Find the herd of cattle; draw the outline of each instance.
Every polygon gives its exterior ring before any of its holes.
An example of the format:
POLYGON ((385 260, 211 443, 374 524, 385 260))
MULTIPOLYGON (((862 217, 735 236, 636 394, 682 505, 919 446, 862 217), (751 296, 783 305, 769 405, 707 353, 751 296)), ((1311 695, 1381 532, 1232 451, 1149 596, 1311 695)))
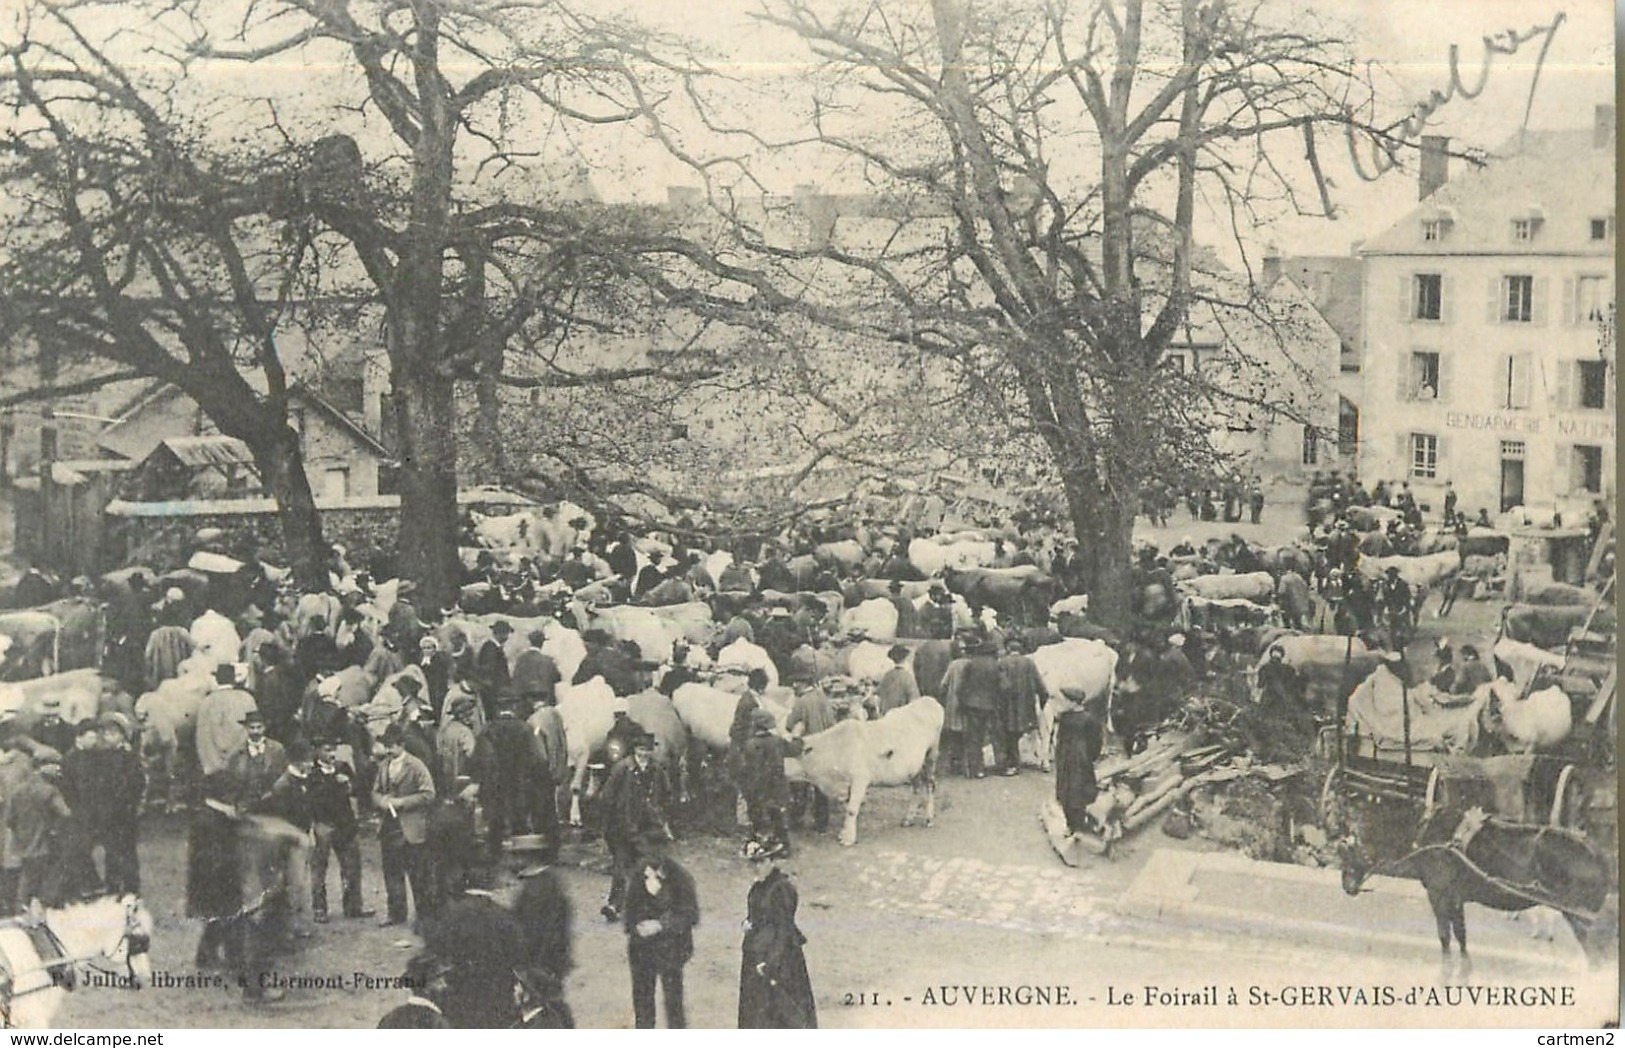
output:
MULTIPOLYGON (((1089 622, 1087 596, 1066 592, 1047 571, 1053 543, 981 529, 912 537, 862 531, 798 549, 780 562, 797 589, 761 588, 757 564, 737 562, 725 549, 689 554, 703 572, 670 575, 680 586, 653 586, 635 603, 627 602, 627 581, 586 549, 603 547, 588 513, 568 505, 469 520, 473 544, 463 554, 471 575, 458 606, 424 618, 444 649, 458 652, 499 643, 510 665, 532 644, 554 660, 562 676, 557 705, 567 735, 572 821, 579 824, 593 766, 602 761, 618 697, 602 676, 573 683, 596 630, 637 657, 645 687, 623 695, 631 716, 656 737, 656 755, 682 789, 697 758, 726 751, 736 706, 750 670, 761 669, 769 680, 761 703, 783 724, 800 687, 861 694, 892 669, 899 645, 924 697, 870 722, 856 717, 810 738, 786 770, 847 804, 843 843, 855 841, 857 814, 869 786, 915 782, 925 787, 929 821, 935 757, 944 722, 940 685, 957 650, 954 636, 1021 633, 1049 695, 1097 702, 1115 718, 1129 659, 1119 660, 1124 638, 1089 622), (527 587, 523 602, 507 594, 503 574, 572 558, 584 560, 596 577, 573 588, 560 578, 527 587), (946 609, 952 635, 899 637, 900 601, 946 609), (788 649, 770 651, 750 627, 772 616, 792 621, 803 641, 788 649), (660 690, 678 647, 697 680, 660 690), (1010 564, 1006 543, 1025 551, 1024 563, 1010 564), (505 641, 492 633, 499 621, 509 626, 505 641)), ((1325 550, 1308 541, 1246 552, 1263 570, 1235 571, 1227 542, 1167 562, 1182 604, 1162 633, 1243 607, 1231 620, 1251 627, 1219 632, 1261 665, 1265 643, 1279 645, 1319 702, 1376 670, 1382 654, 1363 640, 1282 630, 1279 611, 1284 579, 1325 580, 1325 550)), ((135 702, 149 760, 176 765, 217 665, 244 658, 238 624, 210 610, 192 624, 194 653, 179 673, 135 702)), ((1506 535, 1431 534, 1418 556, 1383 556, 1381 541, 1361 544, 1360 572, 1375 579, 1395 567, 1420 598, 1466 572, 1486 579, 1505 565, 1506 535)), ((1594 593, 1558 584, 1527 591, 1503 615, 1502 638, 1545 648, 1561 643, 1572 627, 1591 620, 1599 631, 1614 628, 1611 611, 1593 618, 1594 593)), ((401 599, 398 582, 362 583, 359 605, 339 595, 359 589, 355 578, 344 578, 328 593, 285 594, 280 610, 294 636, 316 627, 336 631, 347 607, 359 606, 364 630, 378 636, 401 599)), ((56 677, 0 684, 0 705, 29 720, 52 698, 69 720, 95 714, 102 688, 94 670, 58 662, 56 677)), ((322 690, 378 734, 402 709, 397 680, 411 674, 428 690, 419 665, 377 681, 356 665, 336 673, 322 690)), ((622 536, 635 550, 638 566, 682 563, 672 545, 652 536, 622 536)), ((1054 718, 1042 709, 1036 757, 1048 760, 1054 718)), ((1380 515, 1368 535, 1381 539, 1380 515)))

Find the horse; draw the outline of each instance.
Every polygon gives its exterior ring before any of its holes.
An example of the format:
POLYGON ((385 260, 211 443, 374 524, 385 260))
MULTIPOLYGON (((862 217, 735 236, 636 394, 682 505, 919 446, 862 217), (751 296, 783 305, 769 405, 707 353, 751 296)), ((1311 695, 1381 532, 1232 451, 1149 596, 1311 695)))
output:
POLYGON ((0 1019, 7 1028, 48 1029, 66 994, 83 979, 87 985, 139 989, 151 982, 150 944, 155 920, 143 901, 133 894, 108 895, 47 910, 36 909, 32 915, 0 921, 0 955, 5 963, 4 983, 0 985, 0 1019))
POLYGON ((1359 894, 1366 879, 1378 871, 1413 877, 1422 883, 1434 916, 1441 949, 1441 977, 1464 979, 1472 972, 1467 949, 1464 904, 1471 901, 1503 912, 1517 912, 1544 905, 1562 912, 1592 967, 1604 964, 1617 952, 1617 942, 1609 939, 1618 918, 1605 908, 1617 877, 1610 857, 1580 833, 1559 827, 1511 822, 1490 815, 1480 808, 1440 807, 1425 815, 1407 851, 1383 862, 1379 847, 1352 825, 1340 843, 1342 887, 1350 896, 1359 894), (1451 933, 1459 947, 1459 958, 1452 964, 1451 933))

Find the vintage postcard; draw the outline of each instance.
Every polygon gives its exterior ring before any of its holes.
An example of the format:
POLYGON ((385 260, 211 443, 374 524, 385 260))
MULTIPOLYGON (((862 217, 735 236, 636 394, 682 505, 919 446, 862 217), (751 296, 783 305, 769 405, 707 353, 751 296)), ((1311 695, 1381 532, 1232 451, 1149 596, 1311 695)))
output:
POLYGON ((713 0, 9 0, 0 19, 0 1025, 21 1028, 1604 1028, 1619 1021, 1615 525, 1616 110, 1611 6, 1538 0, 713 0))

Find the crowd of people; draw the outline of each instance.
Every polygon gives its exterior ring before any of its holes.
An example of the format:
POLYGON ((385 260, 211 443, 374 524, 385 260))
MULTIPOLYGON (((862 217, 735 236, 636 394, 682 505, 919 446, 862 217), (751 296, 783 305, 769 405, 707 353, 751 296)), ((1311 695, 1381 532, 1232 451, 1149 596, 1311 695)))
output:
MULTIPOLYGON (((783 724, 765 708, 768 674, 750 672, 734 709, 724 776, 748 829, 740 852, 762 872, 750 895, 739 1004, 741 1025, 811 1025, 816 1018, 795 922, 795 886, 784 868, 795 823, 810 807, 815 830, 827 827, 830 799, 786 780, 785 758, 854 707, 880 717, 925 695, 940 696, 946 716, 940 747, 946 771, 973 779, 1021 772, 1021 744, 1047 701, 1058 705, 1057 795, 1071 818, 1091 801, 1106 712, 1047 689, 1031 652, 1065 635, 1104 639, 1118 650, 1134 696, 1115 710, 1119 734, 1155 724, 1220 664, 1224 637, 1180 619, 1176 572, 1271 571, 1271 601, 1287 628, 1362 634, 1381 628, 1402 645, 1415 625, 1416 595, 1394 569, 1368 583, 1357 566, 1376 534, 1384 551, 1415 552, 1423 512, 1406 484, 1362 488, 1345 476, 1317 474, 1310 489, 1307 537, 1290 563, 1264 563, 1265 550, 1239 538, 1137 550, 1131 628, 1116 632, 1090 623, 1076 543, 1052 528, 1008 529, 994 538, 989 568, 1032 568, 1045 579, 1041 618, 1026 621, 1027 603, 993 607, 927 576, 907 555, 914 533, 869 520, 804 526, 727 542, 731 556, 714 577, 707 563, 720 546, 686 521, 655 537, 627 523, 595 530, 570 520, 571 540, 549 553, 483 549, 474 555, 456 600, 421 608, 411 582, 387 582, 387 561, 355 566, 335 547, 325 591, 297 593, 253 557, 193 591, 128 571, 105 590, 107 645, 98 715, 70 725, 49 700, 34 723, 0 722, 0 785, 6 830, 0 856, 0 904, 15 912, 36 899, 49 906, 101 891, 140 891, 136 846, 144 806, 188 816, 187 914, 203 923, 195 963, 238 972, 248 1000, 276 1000, 282 991, 258 977, 315 925, 374 918, 386 926, 413 923, 426 948, 411 964, 415 998, 385 1020, 389 1026, 567 1025, 570 905, 556 870, 569 768, 560 691, 600 677, 614 695, 609 771, 589 813, 613 865, 602 917, 625 927, 636 1025, 653 1025, 658 982, 670 1025, 684 1024, 682 973, 699 916, 698 885, 672 856, 675 780, 654 758, 657 737, 631 716, 627 700, 653 687, 666 696, 703 676, 684 641, 655 654, 572 617, 571 603, 589 591, 597 605, 709 603, 717 626, 708 655, 741 638, 760 646, 796 697, 783 724), (897 616, 891 668, 870 688, 817 677, 803 655, 842 638, 839 609, 794 595, 873 592, 877 581, 897 616), (473 612, 546 617, 579 631, 585 653, 568 680, 541 629, 519 637, 501 620, 478 646, 455 623, 473 612), (186 734, 148 699, 200 669, 208 675, 186 734), (382 915, 367 908, 362 851, 375 839, 385 898, 382 915), (487 890, 507 871, 521 885, 519 905, 496 907, 487 890), (1353 528, 1360 509, 1391 509, 1387 526, 1353 528), (822 553, 834 543, 857 551, 847 560, 822 553), (339 905, 329 905, 335 864, 339 905)), ((1193 520, 1258 521, 1264 504, 1260 482, 1236 476, 1182 496, 1193 520)), ((1176 488, 1151 487, 1146 512, 1165 525, 1176 488)), ((1282 670, 1259 675, 1270 693, 1295 690, 1282 670)), ((1461 535, 1471 526, 1446 493, 1446 522, 1461 535)))

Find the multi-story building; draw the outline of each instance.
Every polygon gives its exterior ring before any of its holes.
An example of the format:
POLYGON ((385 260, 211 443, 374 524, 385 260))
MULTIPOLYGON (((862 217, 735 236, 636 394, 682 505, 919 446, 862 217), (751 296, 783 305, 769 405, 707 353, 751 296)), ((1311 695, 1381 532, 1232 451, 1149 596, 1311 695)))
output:
POLYGON ((1521 505, 1543 516, 1558 510, 1566 523, 1578 523, 1597 501, 1613 497, 1615 460, 1613 344, 1615 201, 1615 110, 1600 105, 1590 130, 1523 132, 1477 168, 1450 178, 1446 140, 1424 139, 1419 205, 1357 252, 1363 263, 1363 397, 1360 406, 1360 471, 1363 480, 1407 480, 1423 502, 1439 507, 1446 482, 1453 482, 1463 511, 1497 513, 1521 505))

